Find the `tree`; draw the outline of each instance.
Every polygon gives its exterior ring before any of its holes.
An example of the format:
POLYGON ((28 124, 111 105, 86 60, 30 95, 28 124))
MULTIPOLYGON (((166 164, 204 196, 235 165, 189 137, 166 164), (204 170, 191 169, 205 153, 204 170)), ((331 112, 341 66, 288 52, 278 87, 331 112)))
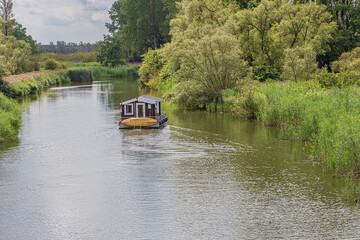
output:
POLYGON ((285 56, 283 68, 283 72, 282 77, 287 80, 291 80, 296 82, 303 80, 309 80, 317 68, 316 56, 315 52, 311 46, 305 46, 301 47, 289 48, 285 50, 285 56))
POLYGON ((245 9, 237 13, 237 20, 239 27, 240 46, 250 64, 257 66, 265 65, 280 71, 283 63, 284 53, 285 49, 305 46, 310 45, 318 55, 324 53, 332 34, 336 27, 335 23, 331 21, 331 16, 326 10, 325 6, 313 3, 297 4, 281 0, 274 1, 268 0, 263 0, 258 6, 252 9, 245 9))
POLYGON ((17 74, 23 72, 26 67, 27 59, 31 52, 31 48, 26 42, 21 40, 19 41, 13 36, 5 36, 1 34, 0 39, 0 61, 1 71, 5 75, 13 74, 17 74))
POLYGON ((116 0, 109 11, 111 23, 107 23, 106 26, 110 34, 119 34, 123 40, 124 48, 129 50, 129 52, 125 52, 127 56, 126 57, 131 60, 139 59, 142 54, 146 53, 149 48, 154 49, 158 48, 163 44, 170 40, 169 33, 169 24, 170 18, 176 13, 175 3, 180 0, 116 0))
POLYGON ((109 65, 113 67, 119 64, 124 64, 124 60, 121 58, 123 57, 122 52, 123 43, 122 40, 119 35, 113 35, 115 36, 107 35, 105 36, 104 37, 104 41, 100 42, 98 55, 97 56, 97 60, 98 62, 107 66, 109 65))
POLYGON ((39 54, 40 52, 40 50, 38 45, 36 41, 34 40, 33 39, 31 35, 27 35, 26 32, 26 28, 24 28, 21 24, 17 23, 16 22, 14 30, 14 34, 13 34, 16 38, 18 40, 22 40, 26 42, 26 43, 30 45, 32 52, 32 54, 39 54))
POLYGON ((168 78, 163 78, 163 69, 161 73, 161 81, 173 81, 174 75, 178 80, 173 89, 187 89, 191 88, 191 90, 173 92, 172 96, 175 101, 180 101, 188 107, 203 106, 213 102, 216 111, 219 103, 223 102, 221 93, 224 89, 231 88, 241 82, 248 72, 248 66, 242 58, 242 54, 238 44, 237 37, 233 30, 234 28, 231 18, 239 8, 231 2, 227 3, 219 1, 205 0, 183 0, 179 6, 179 12, 176 17, 171 22, 171 30, 172 42, 165 45, 163 54, 166 72, 169 71, 168 78))
POLYGON ((357 47, 351 51, 343 53, 338 60, 333 62, 331 65, 333 71, 337 73, 340 72, 353 72, 351 71, 359 72, 360 70, 360 47, 357 47))
POLYGON ((3 25, 3 34, 6 36, 10 35, 14 25, 15 25, 15 20, 13 19, 15 15, 12 10, 13 4, 12 0, 0 0, 0 12, 1 16, 5 21, 3 25))
POLYGON ((332 19, 336 22, 337 26, 337 30, 333 34, 332 38, 326 51, 322 54, 318 55, 318 59, 320 67, 327 66, 329 71, 331 70, 330 63, 338 59, 343 52, 348 52, 357 47, 360 39, 358 33, 360 29, 360 6, 358 0, 321 0, 321 3, 327 7, 328 12, 332 14, 332 19))
POLYGON ((205 27, 207 28, 198 31, 202 31, 202 35, 200 39, 185 39, 180 54, 182 60, 180 70, 184 79, 191 80, 198 83, 202 88, 211 102, 214 102, 216 112, 218 103, 222 101, 221 91, 233 87, 248 75, 248 67, 246 63, 242 58, 241 52, 236 37, 221 29, 221 27, 215 28, 211 26, 205 27))

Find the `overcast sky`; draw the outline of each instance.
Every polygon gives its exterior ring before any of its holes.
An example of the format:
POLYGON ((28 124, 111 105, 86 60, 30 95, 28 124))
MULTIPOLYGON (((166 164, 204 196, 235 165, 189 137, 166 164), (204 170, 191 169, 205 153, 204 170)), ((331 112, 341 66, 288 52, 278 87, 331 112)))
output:
POLYGON ((92 43, 103 39, 103 34, 108 33, 104 23, 109 22, 108 11, 115 0, 13 0, 14 5, 12 10, 15 14, 15 19, 27 29, 27 34, 31 35, 33 39, 44 44, 51 42, 62 41, 79 43, 80 41, 92 43))

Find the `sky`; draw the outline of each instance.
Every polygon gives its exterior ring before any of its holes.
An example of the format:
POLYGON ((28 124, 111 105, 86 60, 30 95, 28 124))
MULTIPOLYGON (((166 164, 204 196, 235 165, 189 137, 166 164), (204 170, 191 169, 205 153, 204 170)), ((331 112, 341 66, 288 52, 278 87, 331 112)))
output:
POLYGON ((108 11, 115 0, 13 0, 14 5, 12 10, 15 14, 15 19, 27 29, 27 34, 31 35, 38 43, 48 44, 50 42, 54 42, 61 41, 78 43, 81 41, 85 43, 93 43, 103 39, 103 34, 107 34, 107 30, 105 26, 105 22, 110 22, 108 11))

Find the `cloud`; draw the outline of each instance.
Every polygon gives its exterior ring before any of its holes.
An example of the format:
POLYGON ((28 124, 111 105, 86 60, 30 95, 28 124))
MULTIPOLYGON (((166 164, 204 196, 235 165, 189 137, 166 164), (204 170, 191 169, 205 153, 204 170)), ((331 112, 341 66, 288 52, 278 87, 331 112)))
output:
POLYGON ((29 8, 28 12, 30 13, 28 14, 35 15, 39 15, 43 13, 40 9, 30 8, 29 8))
POLYGON ((25 27, 27 28, 27 33, 33 36, 33 38, 39 42, 45 43, 58 41, 77 42, 93 42, 101 40, 103 35, 107 33, 105 23, 109 21, 108 15, 108 11, 115 0, 64 0, 60 1, 56 0, 21 0, 19 1, 14 1, 14 5, 15 19, 25 27))
POLYGON ((73 18, 71 16, 67 16, 63 15, 61 16, 46 16, 44 19, 44 25, 53 26, 67 26, 72 24, 73 22, 73 18))
POLYGON ((92 21, 95 22, 106 22, 108 19, 108 14, 105 12, 94 12, 96 13, 92 13, 91 18, 92 21))
POLYGON ((80 2, 87 8, 85 9, 92 10, 107 10, 109 7, 109 3, 111 3, 114 1, 110 1, 92 0, 80 0, 80 2))

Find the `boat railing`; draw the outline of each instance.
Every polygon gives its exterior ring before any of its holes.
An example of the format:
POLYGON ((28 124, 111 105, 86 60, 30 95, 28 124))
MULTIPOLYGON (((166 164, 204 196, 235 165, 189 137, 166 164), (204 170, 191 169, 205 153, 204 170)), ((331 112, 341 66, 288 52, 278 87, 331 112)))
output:
MULTIPOLYGON (((146 117, 155 119, 160 122, 161 121, 167 118, 166 113, 166 112, 161 113, 163 114, 152 116, 146 116, 146 117)), ((131 118, 135 118, 133 117, 122 117, 120 118, 121 120, 119 121, 121 121, 131 118)))

